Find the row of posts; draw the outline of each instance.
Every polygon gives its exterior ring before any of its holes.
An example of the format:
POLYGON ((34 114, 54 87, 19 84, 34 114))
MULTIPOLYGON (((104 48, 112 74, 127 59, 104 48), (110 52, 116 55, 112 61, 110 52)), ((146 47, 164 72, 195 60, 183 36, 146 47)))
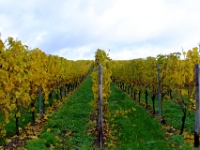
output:
MULTIPOLYGON (((195 82, 196 90, 195 94, 196 104, 195 119, 194 136, 194 147, 199 147, 199 132, 200 110, 199 105, 200 107, 200 86, 199 88, 200 82, 200 65, 198 64, 196 64, 195 67, 195 82)), ((103 147, 103 110, 102 105, 103 107, 102 96, 102 77, 103 79, 102 70, 102 66, 99 65, 98 70, 98 96, 99 94, 98 101, 98 136, 100 148, 101 150, 103 147)), ((158 65, 158 105, 159 115, 159 119, 161 119, 161 99, 160 82, 160 65, 158 65)))
MULTIPOLYGON (((196 64, 195 67, 195 83, 196 89, 195 93, 196 107, 195 116, 194 133, 194 147, 199 147, 199 132, 200 116, 200 106, 199 108, 200 104, 200 64, 196 64)), ((158 70, 158 108, 159 114, 158 112, 159 121, 161 118, 161 99, 160 82, 160 65, 157 66, 158 70)))

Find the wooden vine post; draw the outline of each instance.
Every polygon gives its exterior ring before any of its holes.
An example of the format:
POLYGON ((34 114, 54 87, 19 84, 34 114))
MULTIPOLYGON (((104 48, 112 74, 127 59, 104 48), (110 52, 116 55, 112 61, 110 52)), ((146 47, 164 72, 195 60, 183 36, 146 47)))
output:
POLYGON ((160 64, 158 64, 157 68, 158 66, 158 103, 159 117, 159 121, 161 118, 161 97, 160 84, 160 64))
POLYGON ((102 104, 103 106, 102 97, 103 93, 102 92, 102 80, 103 76, 102 71, 102 66, 99 65, 98 70, 98 134, 100 149, 104 148, 103 147, 103 111, 102 104))
POLYGON ((200 102, 200 86, 199 88, 200 82, 200 65, 198 64, 196 64, 195 67, 195 82, 196 90, 195 94, 196 104, 195 119, 194 135, 194 147, 199 147, 199 126, 200 108, 199 110, 200 102))
POLYGON ((40 119, 41 119, 43 115, 43 110, 42 112, 43 108, 42 95, 42 87, 40 85, 39 90, 39 109, 40 119))

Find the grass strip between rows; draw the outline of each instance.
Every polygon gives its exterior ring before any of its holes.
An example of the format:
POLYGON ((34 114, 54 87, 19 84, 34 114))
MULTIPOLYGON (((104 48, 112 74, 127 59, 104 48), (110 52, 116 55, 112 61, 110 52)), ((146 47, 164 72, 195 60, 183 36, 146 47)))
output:
POLYGON ((93 138, 91 137, 87 134, 87 130, 90 128, 89 119, 92 110, 89 104, 89 103, 93 98, 93 93, 91 89, 92 85, 91 77, 88 77, 79 88, 75 91, 73 95, 71 95, 65 103, 62 108, 61 108, 50 117, 49 120, 48 124, 44 127, 43 132, 39 137, 39 138, 28 142, 27 147, 25 147, 29 150, 34 150, 57 149, 88 149, 88 148, 93 146, 93 138))
POLYGON ((109 99, 109 107, 111 112, 110 123, 114 126, 116 137, 117 135, 117 144, 115 149, 124 150, 148 150, 152 149, 157 150, 171 150, 174 148, 169 145, 168 141, 166 141, 164 131, 163 133, 162 128, 158 121, 154 119, 148 114, 146 110, 142 108, 135 102, 125 93, 123 92, 112 83, 111 86, 111 91, 112 91, 111 95, 109 99))

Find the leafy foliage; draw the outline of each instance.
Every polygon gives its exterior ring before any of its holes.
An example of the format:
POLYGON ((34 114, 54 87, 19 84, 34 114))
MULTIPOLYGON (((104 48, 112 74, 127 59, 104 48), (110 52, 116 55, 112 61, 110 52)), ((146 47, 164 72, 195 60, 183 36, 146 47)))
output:
POLYGON ((49 104, 49 98, 53 91, 57 92, 58 98, 62 99, 66 95, 66 91, 68 91, 76 87, 81 83, 88 73, 93 65, 92 61, 87 60, 71 61, 59 56, 47 55, 38 48, 32 50, 28 49, 28 46, 22 44, 22 42, 15 40, 10 36, 5 44, 0 39, 0 74, 1 72, 0 81, 0 138, 6 136, 5 126, 10 120, 14 118, 16 125, 16 134, 19 134, 19 126, 18 122, 20 118, 24 115, 22 109, 29 109, 32 114, 36 113, 37 109, 36 108, 37 100, 39 93, 40 86, 42 89, 43 104, 45 105, 49 104))

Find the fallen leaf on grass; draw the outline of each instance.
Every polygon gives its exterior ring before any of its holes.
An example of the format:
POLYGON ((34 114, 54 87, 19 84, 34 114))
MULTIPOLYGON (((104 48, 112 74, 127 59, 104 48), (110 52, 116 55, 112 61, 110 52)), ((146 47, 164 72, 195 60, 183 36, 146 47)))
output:
POLYGON ((6 139, 5 142, 7 143, 11 142, 11 139, 6 139))
POLYGON ((34 139, 38 139, 38 137, 36 136, 29 136, 29 138, 34 139))
POLYGON ((51 132, 51 129, 49 127, 46 132, 51 132))
POLYGON ((133 106, 132 109, 133 111, 137 111, 136 110, 133 106))
POLYGON ((48 116, 46 115, 45 114, 43 119, 45 120, 48 120, 48 116))

